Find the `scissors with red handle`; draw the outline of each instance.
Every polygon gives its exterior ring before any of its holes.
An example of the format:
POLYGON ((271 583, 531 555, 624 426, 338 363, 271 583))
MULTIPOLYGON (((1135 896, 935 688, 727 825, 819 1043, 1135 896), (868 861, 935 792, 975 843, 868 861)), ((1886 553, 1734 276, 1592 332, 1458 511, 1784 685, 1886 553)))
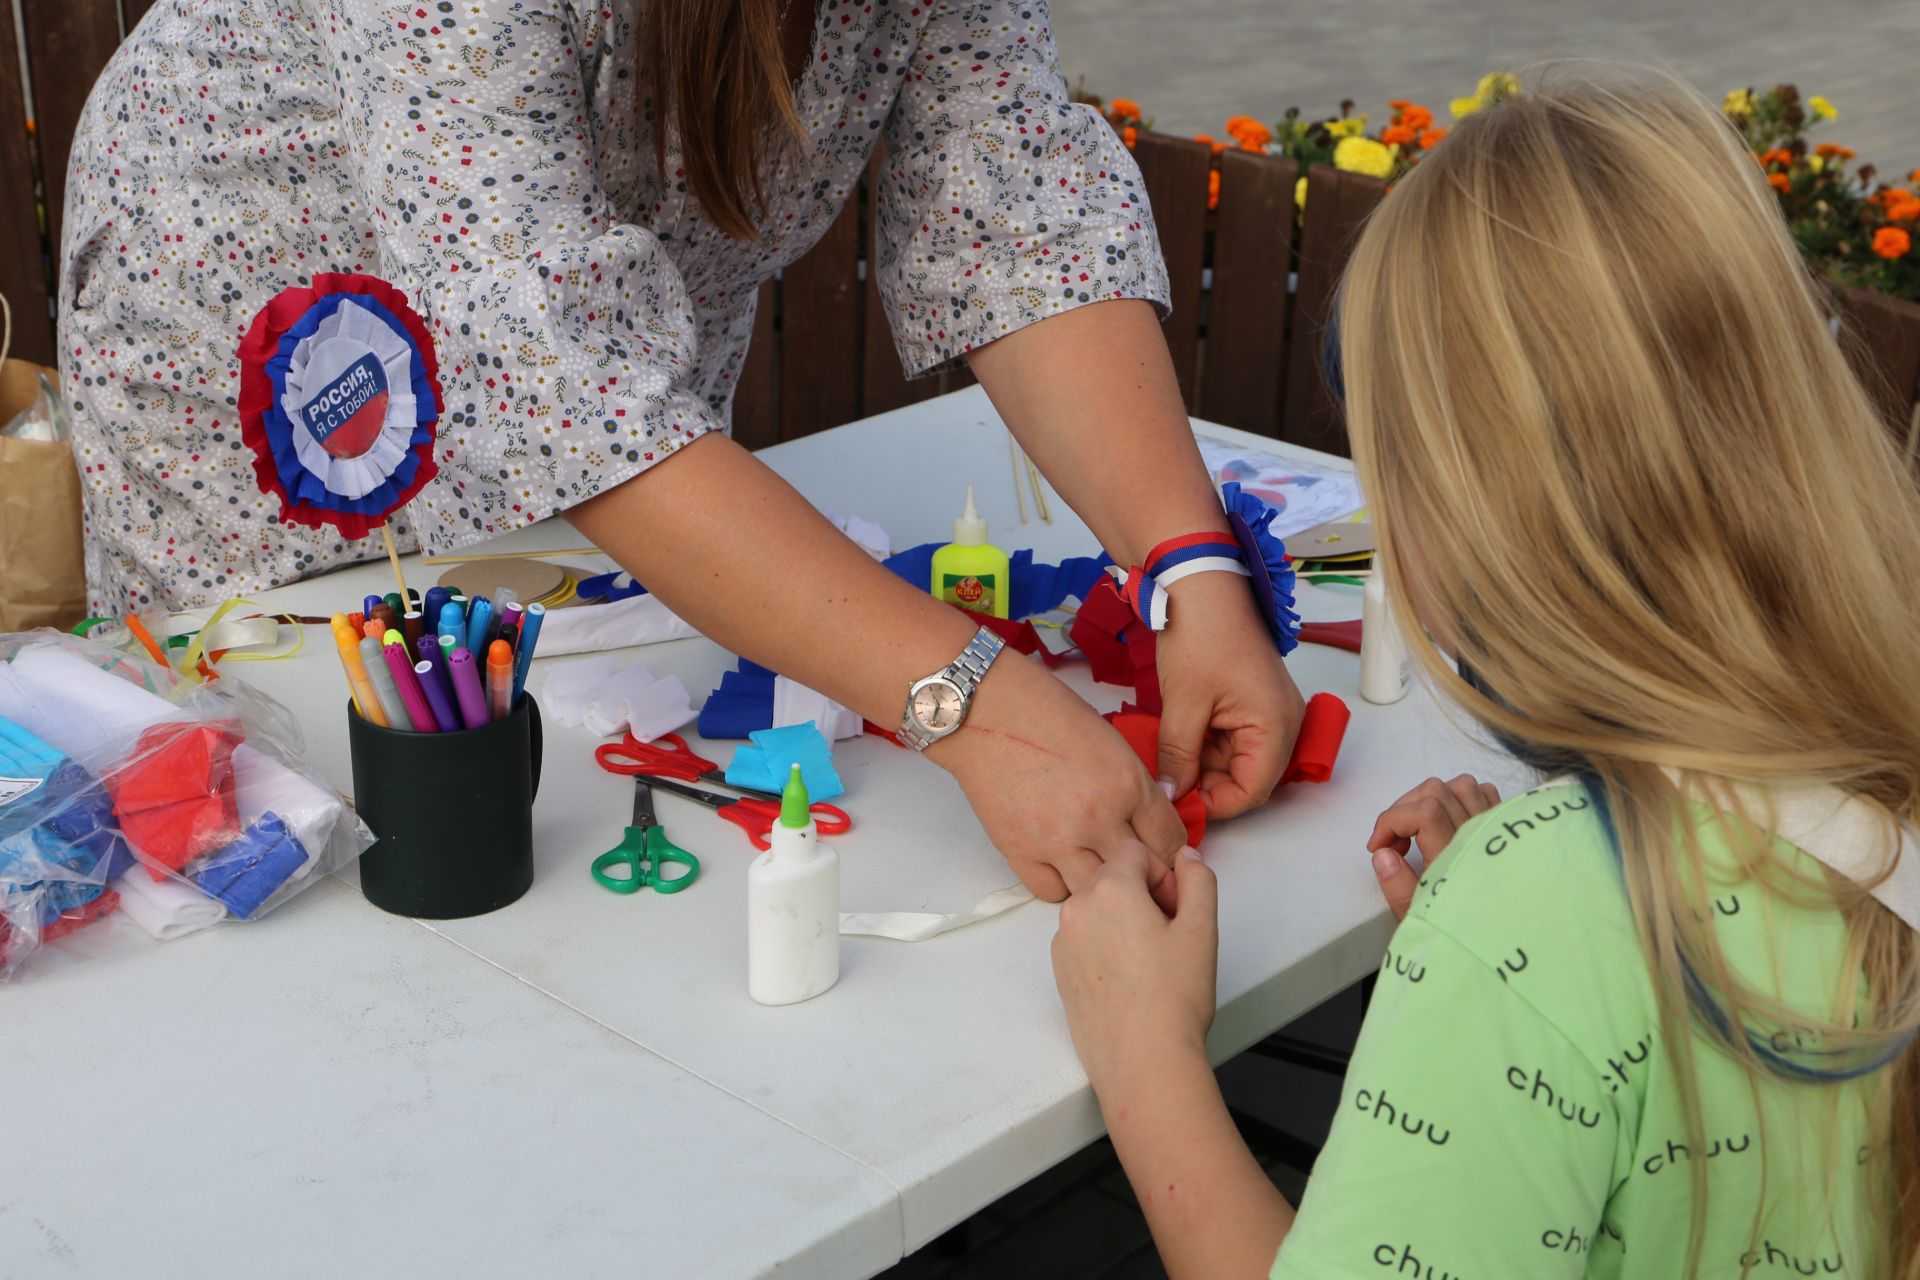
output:
MULTIPOLYGON (((653 787, 708 805, 715 809, 718 816, 741 827, 756 849, 764 851, 770 847, 770 830, 782 811, 780 801, 752 796, 741 798, 720 794, 677 782, 660 780, 656 777, 653 787)), ((850 830, 853 821, 845 811, 826 803, 814 803, 809 808, 820 834, 837 835, 850 830)))
POLYGON ((731 786, 717 763, 695 754, 679 734, 668 733, 643 744, 628 731, 619 742, 603 744, 595 749, 595 758, 602 768, 612 773, 629 776, 642 775, 657 780, 678 780, 685 783, 704 782, 722 786, 777 805, 779 798, 767 792, 731 786))

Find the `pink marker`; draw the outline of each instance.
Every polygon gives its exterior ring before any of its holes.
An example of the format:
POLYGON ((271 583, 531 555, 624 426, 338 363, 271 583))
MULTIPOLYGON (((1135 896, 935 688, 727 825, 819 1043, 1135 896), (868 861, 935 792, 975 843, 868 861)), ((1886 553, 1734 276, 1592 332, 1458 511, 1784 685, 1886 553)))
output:
POLYGON ((465 648, 455 648, 449 659, 449 666, 462 717, 468 729, 477 729, 490 724, 491 720, 478 666, 472 652, 465 648))
POLYGON ((386 645, 382 653, 392 673, 407 715, 415 732, 428 733, 441 731, 430 708, 403 643, 395 642, 386 645))

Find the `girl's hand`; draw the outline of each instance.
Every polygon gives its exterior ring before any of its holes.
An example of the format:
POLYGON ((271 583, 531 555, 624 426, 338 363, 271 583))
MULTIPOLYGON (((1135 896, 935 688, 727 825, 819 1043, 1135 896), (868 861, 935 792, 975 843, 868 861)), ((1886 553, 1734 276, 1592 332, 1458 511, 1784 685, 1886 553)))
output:
POLYGON ((1173 585, 1170 624, 1157 638, 1157 664, 1163 703, 1161 722, 1161 774, 1172 780, 1176 797, 1198 786, 1204 797, 1209 818, 1230 818, 1265 803, 1282 775, 1304 712, 1304 702, 1256 609, 1247 582, 1233 575, 1205 572, 1173 585))
POLYGON ((1404 795, 1379 816, 1367 845, 1386 900, 1397 921, 1405 918, 1419 879, 1404 859, 1416 843, 1426 866, 1431 867, 1448 847, 1457 829, 1471 818, 1500 804, 1498 788, 1463 774, 1443 783, 1438 777, 1429 778, 1404 795))
POLYGON ((1057 901, 1076 893, 1108 862, 1118 857, 1133 860, 1145 884, 1171 911, 1174 882, 1169 867, 1185 839, 1185 828, 1168 799, 1121 736, 1072 691, 1039 666, 1010 653, 1001 657, 981 684, 963 727, 929 747, 927 756, 954 774, 992 841, 1025 886, 1042 899, 1057 901))
POLYGON ((1149 862, 1133 853, 1109 859, 1062 907, 1052 951, 1054 968, 1073 1041, 1097 1094, 1131 1096, 1129 1080, 1149 1088, 1169 1064, 1195 1059, 1205 1064, 1205 1037, 1214 1016, 1217 951, 1217 882, 1196 851, 1182 846, 1175 864, 1177 912, 1169 919, 1148 890, 1149 862))

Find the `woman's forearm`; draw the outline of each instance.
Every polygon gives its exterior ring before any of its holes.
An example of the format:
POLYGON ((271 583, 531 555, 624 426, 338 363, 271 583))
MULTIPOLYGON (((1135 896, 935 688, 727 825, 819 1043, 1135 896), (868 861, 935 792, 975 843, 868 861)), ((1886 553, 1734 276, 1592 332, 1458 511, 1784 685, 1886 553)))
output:
POLYGON ((1254 1159, 1229 1115, 1210 1065, 1199 1053, 1140 1054, 1125 1080, 1106 1082, 1099 1096, 1111 1138, 1143 1210, 1170 1280, 1247 1280, 1266 1276, 1294 1218, 1294 1211, 1254 1159))
POLYGON ((568 511, 568 520, 689 623, 731 650, 818 690, 878 724, 894 728, 902 718, 908 684, 951 663, 974 631, 973 623, 882 567, 829 524, 800 494, 748 452, 725 437, 709 434, 645 473, 568 511))
POLYGON ((1025 327, 968 354, 969 363, 1002 417, 1041 470, 1121 565, 1136 564, 1157 542, 1183 533, 1227 530, 1222 509, 1195 444, 1161 328, 1150 302, 1121 300, 1088 305, 1025 327))

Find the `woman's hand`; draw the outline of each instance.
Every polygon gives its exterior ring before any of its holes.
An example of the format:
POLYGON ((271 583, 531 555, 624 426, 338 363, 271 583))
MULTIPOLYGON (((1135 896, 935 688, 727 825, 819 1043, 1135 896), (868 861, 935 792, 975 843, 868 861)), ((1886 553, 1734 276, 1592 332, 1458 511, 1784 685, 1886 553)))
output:
POLYGON ((1182 846, 1175 864, 1177 910, 1170 919, 1149 893, 1148 879, 1154 867, 1143 855, 1131 853, 1112 858, 1096 871, 1062 908, 1052 952, 1055 973, 1074 1044, 1096 1092, 1104 1099, 1135 1095, 1130 1083, 1140 1082, 1148 1098, 1169 1067, 1197 1062, 1205 1068, 1205 1037, 1214 1016, 1217 951, 1217 880, 1194 850, 1182 846))
POLYGON ((1276 650, 1244 579, 1225 573, 1204 573, 1182 580, 1171 589, 1169 627, 1157 637, 1156 655, 1163 705, 1161 720, 1161 774, 1173 781, 1176 796, 1198 787, 1204 796, 1209 818, 1230 818, 1265 803, 1282 775, 1304 712, 1304 700, 1276 650))
POLYGON ((1456 831, 1472 817, 1500 804, 1500 794, 1495 786, 1463 773, 1448 781, 1429 778, 1404 795, 1378 817, 1366 848, 1373 854, 1373 866, 1389 906, 1398 921, 1405 919, 1419 879, 1404 859, 1416 843, 1426 866, 1431 868, 1449 846, 1456 831))
POLYGON ((1147 883, 1171 911, 1174 882, 1168 868, 1185 839, 1184 827, 1163 790, 1154 783, 1128 744, 1077 695, 1037 665, 1008 652, 999 659, 980 686, 963 727, 929 747, 927 757, 953 772, 988 834, 1023 883, 1040 898, 1056 902, 1079 890, 1107 862, 1119 856, 1137 860, 1147 883))

